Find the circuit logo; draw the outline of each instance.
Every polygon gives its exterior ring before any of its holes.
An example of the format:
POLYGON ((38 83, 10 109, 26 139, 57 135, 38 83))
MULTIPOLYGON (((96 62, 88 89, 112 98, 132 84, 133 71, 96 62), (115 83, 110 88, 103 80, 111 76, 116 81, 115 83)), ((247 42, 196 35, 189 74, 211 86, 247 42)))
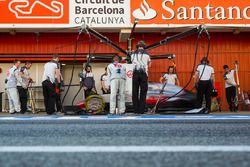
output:
POLYGON ((156 10, 155 10, 151 8, 146 0, 143 0, 140 5, 140 8, 137 9, 133 11, 133 16, 136 18, 140 20, 149 20, 154 19, 157 15, 157 14, 156 10))
POLYGON ((70 9, 69 4, 69 0, 0 0, 0 24, 37 24, 35 25, 42 24, 69 24, 69 17, 70 19, 69 12, 70 9))
POLYGON ((32 2, 31 4, 29 0, 13 0, 9 3, 8 7, 11 12, 15 14, 16 18, 21 19, 59 19, 63 17, 64 12, 63 11, 64 7, 62 3, 58 1, 54 0, 49 3, 51 4, 47 4, 41 1, 37 0, 32 2), (43 11, 46 11, 46 13, 41 12, 43 11), (40 12, 37 11, 39 10, 40 12))

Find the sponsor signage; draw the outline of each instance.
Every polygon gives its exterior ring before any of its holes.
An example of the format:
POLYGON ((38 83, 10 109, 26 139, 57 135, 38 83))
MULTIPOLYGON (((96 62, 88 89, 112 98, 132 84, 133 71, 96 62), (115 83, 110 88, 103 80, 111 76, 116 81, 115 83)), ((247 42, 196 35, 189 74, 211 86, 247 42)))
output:
POLYGON ((80 25, 85 23, 86 24, 95 27, 126 27, 130 25, 130 0, 74 0, 74 2, 71 6, 72 16, 71 15, 72 20, 72 24, 80 25))
POLYGON ((69 24, 69 2, 68 0, 64 1, 60 0, 40 0, 42 1, 34 0, 0 0, 0 21, 1 27, 5 24, 9 25, 22 24, 69 24))
POLYGON ((72 27, 79 26, 86 24, 92 27, 109 28, 126 28, 131 26, 135 18, 140 19, 138 27, 173 27, 183 25, 191 25, 204 24, 216 26, 231 26, 250 27, 250 6, 249 1, 245 0, 232 1, 212 0, 192 0, 188 1, 180 0, 0 0, 0 28, 45 28, 72 27))
POLYGON ((140 24, 150 25, 148 24, 162 25, 177 24, 175 25, 184 24, 213 24, 217 25, 224 24, 224 25, 228 24, 243 25, 250 24, 250 5, 249 1, 245 0, 230 1, 216 0, 192 0, 188 1, 180 0, 162 0, 158 1, 150 0, 140 0, 138 1, 133 1, 131 7, 132 13, 132 17, 140 19, 140 24))
POLYGON ((132 70, 128 70, 126 73, 128 78, 132 78, 133 74, 133 71, 132 70))

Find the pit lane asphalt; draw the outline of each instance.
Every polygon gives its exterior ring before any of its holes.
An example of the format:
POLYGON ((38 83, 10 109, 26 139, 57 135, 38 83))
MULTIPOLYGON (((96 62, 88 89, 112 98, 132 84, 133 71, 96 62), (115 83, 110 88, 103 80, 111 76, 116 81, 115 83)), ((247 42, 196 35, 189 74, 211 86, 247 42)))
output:
MULTIPOLYGON (((182 120, 174 119, 170 119, 164 120, 160 119, 140 120, 120 120, 116 119, 112 120, 54 120, 0 120, 0 150, 2 146, 25 146, 29 147, 36 146, 128 146, 208 146, 250 146, 250 119, 225 119, 221 120, 209 119, 186 119, 182 120)), ((249 152, 242 151, 238 152, 205 152, 201 151, 197 152, 123 152, 94 152, 90 153, 86 152, 59 152, 55 153, 51 152, 0 152, 0 167, 11 166, 70 166, 80 166, 95 167, 100 166, 104 167, 113 166, 129 166, 136 167, 141 166, 145 167, 150 166, 198 166, 225 166, 229 167, 240 166, 250 166, 250 159, 249 152)))

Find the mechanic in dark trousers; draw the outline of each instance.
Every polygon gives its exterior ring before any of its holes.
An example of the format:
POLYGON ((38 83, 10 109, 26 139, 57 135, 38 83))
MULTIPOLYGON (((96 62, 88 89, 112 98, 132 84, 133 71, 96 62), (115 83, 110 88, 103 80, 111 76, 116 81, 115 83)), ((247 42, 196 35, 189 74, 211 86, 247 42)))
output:
POLYGON ((80 76, 80 85, 83 86, 85 97, 85 99, 89 96, 97 93, 95 85, 94 74, 92 72, 92 67, 90 65, 86 65, 85 70, 86 71, 79 74, 80 76))
POLYGON ((227 102, 229 106, 229 108, 231 112, 235 112, 237 111, 237 107, 234 102, 236 98, 236 89, 237 85, 234 78, 234 74, 235 70, 230 70, 228 65, 224 65, 223 68, 225 72, 224 77, 225 82, 226 96, 227 102))
POLYGON ((55 113, 56 95, 56 82, 59 83, 60 83, 60 77, 59 60, 59 56, 57 55, 53 55, 53 59, 49 62, 47 62, 44 66, 44 71, 42 84, 43 90, 44 99, 45 109, 47 113, 47 114, 51 115, 51 114, 55 113))
POLYGON ((22 79, 23 83, 25 83, 26 87, 27 88, 23 88, 20 83, 17 83, 17 87, 19 94, 21 107, 21 111, 19 112, 23 113, 27 112, 27 108, 28 94, 28 87, 30 82, 32 82, 32 78, 31 80, 29 69, 31 68, 32 64, 31 62, 27 61, 24 66, 20 68, 19 73, 22 79))
POLYGON ((132 63, 134 66, 132 83, 133 83, 132 91, 132 95, 133 105, 135 113, 139 114, 143 114, 145 110, 146 102, 146 98, 148 87, 148 67, 151 67, 151 60, 149 54, 144 50, 145 48, 145 42, 140 40, 136 46, 137 50, 131 55, 131 59, 132 63))
POLYGON ((195 83, 197 90, 197 108, 201 108, 202 107, 203 97, 205 94, 206 105, 206 109, 204 113, 209 113, 211 109, 211 93, 214 87, 214 83, 215 79, 214 74, 214 68, 208 64, 210 63, 206 57, 203 57, 199 66, 198 64, 197 70, 195 76, 195 83))

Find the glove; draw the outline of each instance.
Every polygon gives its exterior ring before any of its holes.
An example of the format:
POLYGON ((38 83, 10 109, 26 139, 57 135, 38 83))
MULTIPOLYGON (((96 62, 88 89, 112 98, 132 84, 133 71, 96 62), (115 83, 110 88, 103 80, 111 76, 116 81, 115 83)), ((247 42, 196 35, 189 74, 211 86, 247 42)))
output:
POLYGON ((31 78, 29 78, 29 83, 34 83, 33 79, 31 78))
POLYGON ((56 88, 56 93, 59 94, 60 94, 60 90, 57 86, 56 88))
POLYGON ((95 93, 97 93, 95 89, 96 88, 92 88, 91 92, 92 91, 95 93))

